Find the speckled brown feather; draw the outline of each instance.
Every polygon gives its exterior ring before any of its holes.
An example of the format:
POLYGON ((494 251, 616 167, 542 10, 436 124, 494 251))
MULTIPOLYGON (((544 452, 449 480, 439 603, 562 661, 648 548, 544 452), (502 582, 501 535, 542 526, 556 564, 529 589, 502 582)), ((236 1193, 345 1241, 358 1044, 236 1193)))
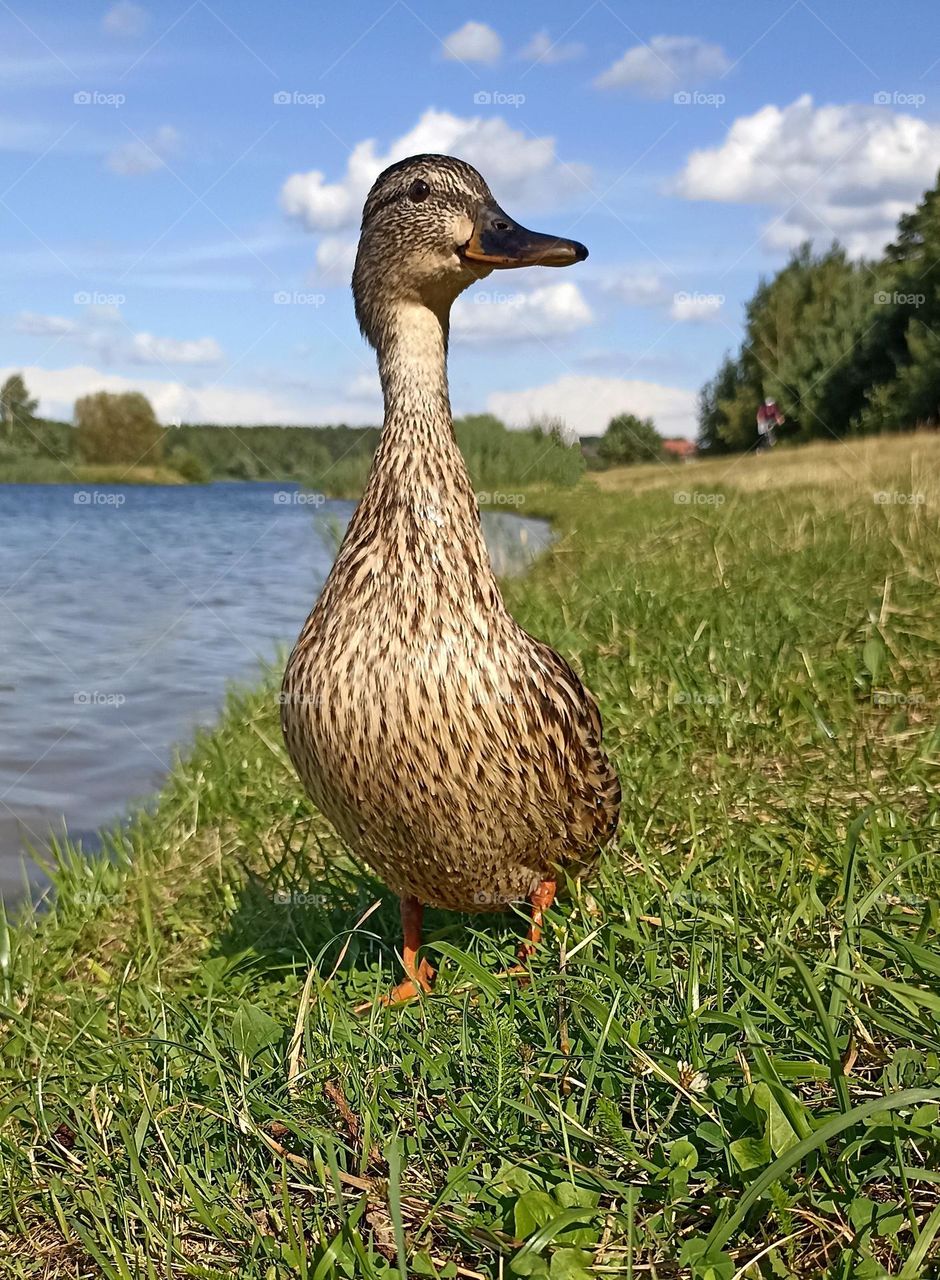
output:
MULTIPOLYGON (((347 842, 397 894, 454 910, 492 910, 525 898, 560 866, 586 871, 617 826, 620 784, 601 747, 601 720, 595 703, 564 659, 520 628, 506 610, 485 549, 475 496, 453 432, 446 381, 447 312, 454 296, 481 274, 447 268, 410 275, 380 270, 367 260, 377 241, 402 230, 389 182, 410 182, 417 170, 446 191, 448 206, 460 216, 459 199, 440 173, 464 185, 467 204, 489 193, 476 171, 449 157, 417 157, 381 176, 368 200, 379 210, 370 236, 368 201, 355 278, 357 313, 378 353, 386 404, 385 426, 369 479, 330 575, 289 659, 283 684, 282 725, 289 753, 311 798, 347 842)), ((426 246, 408 210, 416 253, 435 259, 437 226, 426 225, 426 246)), ((421 210, 440 223, 443 212, 421 210)))

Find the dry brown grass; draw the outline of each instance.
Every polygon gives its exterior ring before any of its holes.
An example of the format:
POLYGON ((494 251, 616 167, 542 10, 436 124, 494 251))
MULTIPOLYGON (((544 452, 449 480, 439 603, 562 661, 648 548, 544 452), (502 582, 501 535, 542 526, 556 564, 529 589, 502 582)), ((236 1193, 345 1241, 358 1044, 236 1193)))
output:
POLYGON ((855 498, 865 493, 923 494, 923 503, 940 498, 940 432, 922 432, 818 443, 792 448, 779 447, 773 452, 728 455, 686 463, 651 463, 590 474, 590 479, 604 492, 641 492, 657 489, 671 490, 721 488, 745 492, 776 491, 798 488, 815 487, 845 492, 855 498))

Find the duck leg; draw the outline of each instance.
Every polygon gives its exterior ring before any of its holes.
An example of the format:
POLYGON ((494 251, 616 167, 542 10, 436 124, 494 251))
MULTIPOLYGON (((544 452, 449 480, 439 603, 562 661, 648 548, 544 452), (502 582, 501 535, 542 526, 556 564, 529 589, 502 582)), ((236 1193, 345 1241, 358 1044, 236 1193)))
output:
MULTIPOLYGON (((403 936, 402 958, 406 977, 387 994, 380 999, 381 1005, 392 1005, 410 1000, 422 992, 430 992, 436 972, 424 957, 418 962, 417 956, 422 940, 423 904, 414 896, 406 895, 401 898, 400 906, 403 936)), ((370 1008, 371 1002, 357 1007, 355 1013, 370 1008)))
POLYGON ((555 898, 557 886, 556 879, 543 879, 529 896, 531 907, 529 928, 526 939, 520 943, 517 954, 520 965, 524 964, 535 952, 541 939, 544 912, 552 906, 555 898))
POLYGON ((529 980, 528 962, 535 953, 541 940, 544 912, 551 907, 555 899, 557 884, 555 879, 542 880, 529 896, 530 908, 530 923, 526 938, 517 947, 517 963, 495 975, 501 977, 518 977, 521 986, 527 985, 529 980))

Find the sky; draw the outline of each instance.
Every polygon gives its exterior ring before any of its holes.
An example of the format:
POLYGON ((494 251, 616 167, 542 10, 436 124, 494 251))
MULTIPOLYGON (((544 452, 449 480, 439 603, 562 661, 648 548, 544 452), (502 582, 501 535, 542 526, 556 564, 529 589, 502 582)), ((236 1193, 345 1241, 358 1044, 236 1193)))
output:
POLYGON ((926 0, 892 9, 837 0, 612 3, 548 0, 538 5, 390 0, 341 5, 245 0, 46 0, 42 6, 0 3, 1 376, 21 369, 44 414, 70 419, 75 396, 98 390, 143 390, 164 422, 378 424, 382 410, 373 354, 358 334, 348 285, 362 204, 371 183, 386 163, 421 151, 452 153, 476 165, 507 212, 528 227, 584 241, 591 257, 572 269, 496 272, 457 301, 452 322, 450 378, 455 413, 493 411, 515 427, 552 414, 580 434, 599 433, 615 412, 652 415, 663 434, 694 436, 696 393, 741 335, 744 302, 805 238, 824 249, 837 237, 854 257, 877 254, 940 169, 940 12, 926 0))

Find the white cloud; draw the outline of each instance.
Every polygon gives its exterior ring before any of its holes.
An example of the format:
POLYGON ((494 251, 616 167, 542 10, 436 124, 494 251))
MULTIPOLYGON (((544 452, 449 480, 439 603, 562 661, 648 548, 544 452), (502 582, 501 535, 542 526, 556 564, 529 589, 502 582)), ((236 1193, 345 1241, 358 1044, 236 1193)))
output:
POLYGON ((13 326, 16 332, 31 336, 68 338, 73 344, 109 363, 124 360, 133 364, 170 364, 203 365, 218 364, 225 356, 215 338, 181 339, 155 336, 146 332, 131 332, 117 305, 98 304, 80 306, 78 319, 23 311, 17 316, 13 326))
POLYGON ((142 331, 133 336, 128 357, 133 363, 148 364, 172 364, 203 365, 218 364, 223 358, 223 351, 215 339, 208 337, 191 340, 181 340, 155 336, 142 331))
POLYGON ((674 295, 669 314, 675 320, 681 322, 701 322, 715 317, 725 302, 724 294, 678 292, 674 295))
POLYGON ((469 21, 444 39, 444 55, 446 59, 464 62, 479 62, 491 64, 497 61, 502 52, 502 39, 489 25, 473 21, 469 21))
POLYGON ((380 153, 373 138, 355 144, 342 179, 331 183, 320 169, 292 175, 283 183, 280 205, 288 216, 298 219, 308 230, 334 232, 357 224, 364 199, 376 177, 388 165, 407 156, 426 152, 458 155, 482 171, 498 199, 542 206, 557 203, 573 190, 582 188, 588 171, 584 165, 564 165, 557 159, 553 137, 534 137, 507 124, 501 117, 463 118, 433 108, 426 111, 412 129, 391 143, 386 153, 380 153))
POLYGON ((520 52, 519 58, 547 66, 554 65, 578 58, 585 52, 585 45, 575 42, 565 43, 552 40, 547 31, 543 29, 533 35, 530 41, 520 52))
POLYGON ((790 249, 809 237, 827 241, 837 236, 852 255, 877 254, 892 237, 898 215, 912 206, 935 177, 940 157, 940 124, 883 108, 854 104, 815 106, 811 95, 803 95, 785 108, 769 105, 732 123, 721 145, 692 152, 676 182, 676 191, 685 198, 777 206, 783 211, 764 229, 765 241, 771 248, 790 249))
POLYGON ((147 396, 161 422, 168 423, 175 420, 231 424, 246 423, 317 423, 341 421, 354 422, 375 421, 374 417, 356 417, 354 412, 342 418, 343 405, 310 405, 308 399, 300 404, 258 388, 225 386, 191 387, 180 381, 146 378, 132 379, 84 364, 60 369, 47 369, 34 366, 21 366, 0 370, 0 381, 15 372, 21 372, 31 393, 39 397, 41 415, 70 420, 76 397, 103 390, 114 392, 139 391, 147 396))
POLYGON ((14 328, 16 332, 32 336, 41 336, 48 337, 69 335, 75 332, 78 327, 75 321, 60 316, 46 315, 28 311, 24 311, 19 314, 14 322, 14 328))
POLYGON ((357 250, 357 241, 344 236, 326 236, 318 243, 316 251, 316 278, 330 284, 348 283, 351 277, 357 250))
POLYGON ((135 139, 118 147, 108 154, 105 162, 114 173, 136 176, 153 172, 163 167, 167 158, 177 150, 179 139, 179 133, 170 125, 163 125, 150 139, 135 139))
POLYGON ((601 283, 602 290, 614 296, 621 302, 630 306, 652 306, 662 304, 668 300, 669 294, 660 276, 654 271, 648 268, 625 267, 619 270, 612 270, 607 273, 601 283))
POLYGON ((658 430, 665 436, 681 435, 692 439, 696 433, 697 396, 695 392, 639 380, 566 375, 549 383, 519 391, 490 393, 486 407, 513 427, 523 427, 532 419, 549 416, 560 417, 579 435, 598 435, 603 433, 612 417, 622 412, 631 412, 643 417, 652 416, 658 430))
POLYGON ((119 0, 105 14, 101 23, 103 31, 107 34, 122 37, 134 37, 142 34, 149 24, 149 15, 146 9, 130 0, 119 0))
POLYGON ((644 97, 663 98, 680 89, 690 89, 722 75, 731 65, 723 48, 698 37, 657 35, 648 42, 628 49, 623 56, 595 79, 595 86, 601 88, 626 88, 644 97))
POLYGON ((480 290, 458 300, 452 311, 452 331, 458 337, 474 343, 521 341, 550 338, 573 332, 591 323, 593 318, 590 308, 575 283, 564 281, 523 292, 480 290))

